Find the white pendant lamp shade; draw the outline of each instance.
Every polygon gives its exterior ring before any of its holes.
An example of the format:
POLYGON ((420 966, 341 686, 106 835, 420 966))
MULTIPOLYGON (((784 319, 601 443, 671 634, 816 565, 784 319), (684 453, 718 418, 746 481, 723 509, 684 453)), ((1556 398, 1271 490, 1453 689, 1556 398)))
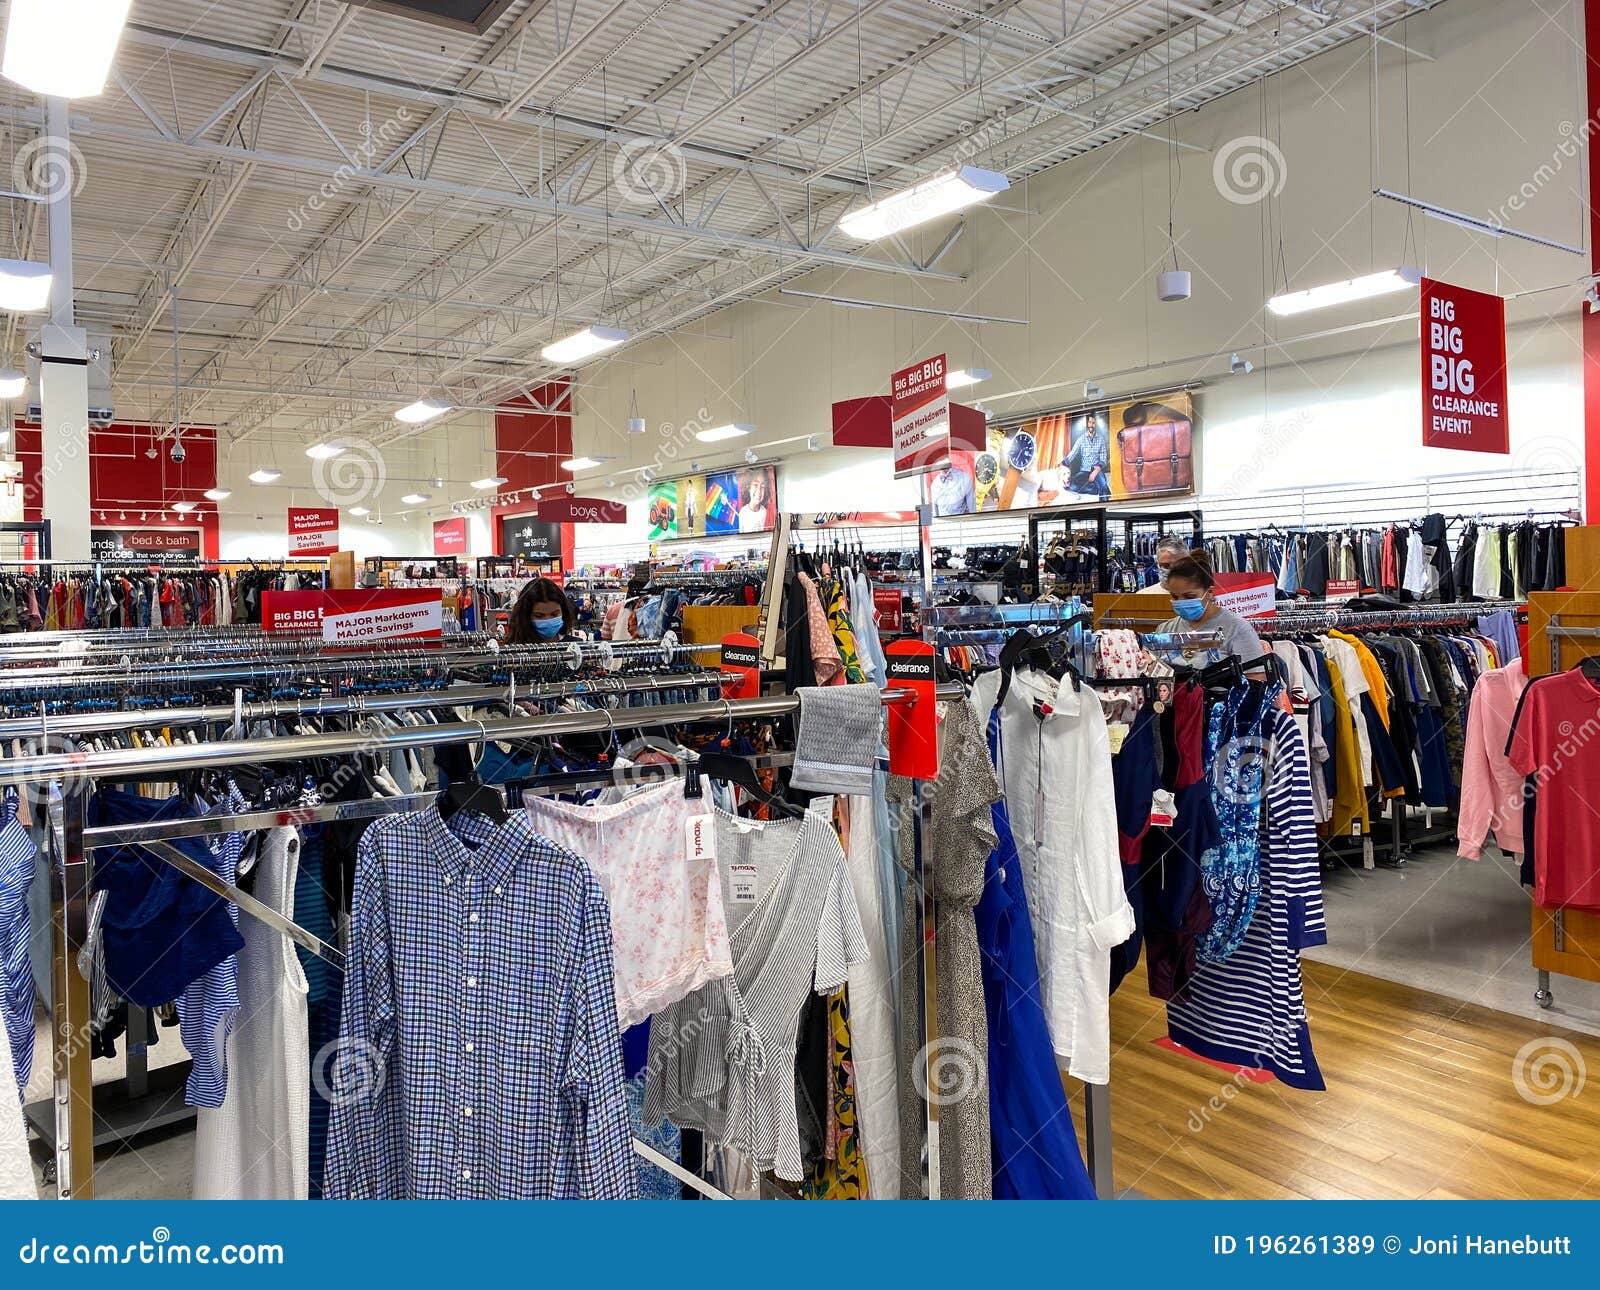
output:
POLYGON ((426 502, 431 499, 431 494, 419 492, 411 492, 402 496, 401 500, 403 504, 412 505, 419 505, 426 502))
POLYGON ((326 460, 337 456, 345 450, 340 444, 320 442, 309 446, 305 451, 305 455, 315 460, 326 460))
POLYGON ((0 369, 0 401, 11 401, 23 396, 27 382, 25 373, 14 369, 0 369))
POLYGON ((408 424, 420 424, 431 420, 451 410, 450 405, 440 401, 428 399, 420 399, 415 402, 397 410, 394 414, 395 420, 408 424))
POLYGON ((132 0, 11 0, 5 36, 5 49, 0 71, 6 78, 40 95, 67 98, 96 96, 103 91, 132 0))
POLYGON ((53 278, 48 266, 38 262, 0 259, 0 310, 22 313, 40 312, 48 307, 53 278))
POLYGON ((567 365, 582 361, 620 345, 628 339, 629 333, 621 328, 595 325, 589 327, 544 347, 541 352, 544 359, 552 364, 567 365))
POLYGON ((508 482, 507 477, 491 476, 472 481, 471 485, 475 490, 486 491, 500 487, 508 482))
POLYGON ((992 375, 991 369, 973 368, 971 369, 957 369, 946 373, 946 386, 947 390, 966 387, 989 380, 992 375))
POLYGON ((560 462, 561 469, 571 472, 589 469, 602 465, 609 458, 603 458, 588 456, 580 456, 560 462))
POLYGON ((205 490, 204 494, 205 498, 214 502, 221 502, 232 496, 232 490, 221 488, 212 488, 205 490))
POLYGON ((1009 182, 1003 174, 970 166, 962 166, 875 201, 841 218, 837 227, 846 235, 864 241, 876 240, 985 201, 1009 188, 1009 182))
POLYGON ((1267 303, 1270 311, 1279 316, 1291 316, 1321 308, 1350 303, 1404 290, 1420 283, 1420 273, 1417 269, 1404 266, 1359 277, 1326 284, 1306 290, 1273 296, 1267 303))
POLYGON ((273 484, 282 477, 282 472, 276 468, 262 467, 250 473, 248 477, 251 482, 262 485, 273 484))
POLYGON ((198 505, 194 502, 190 501, 181 501, 173 504, 173 510, 180 514, 187 514, 194 511, 198 505))

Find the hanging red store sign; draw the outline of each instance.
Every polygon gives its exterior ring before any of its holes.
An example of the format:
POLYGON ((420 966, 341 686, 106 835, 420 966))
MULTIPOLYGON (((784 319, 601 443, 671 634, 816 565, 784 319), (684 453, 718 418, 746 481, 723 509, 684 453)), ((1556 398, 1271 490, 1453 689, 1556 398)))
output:
POLYGON ((287 511, 288 555, 294 556, 326 555, 336 553, 339 548, 339 511, 335 508, 306 508, 290 507, 287 511))
POLYGON ((1509 454, 1504 298, 1423 277, 1421 284, 1421 360, 1424 446, 1478 452, 1509 454))

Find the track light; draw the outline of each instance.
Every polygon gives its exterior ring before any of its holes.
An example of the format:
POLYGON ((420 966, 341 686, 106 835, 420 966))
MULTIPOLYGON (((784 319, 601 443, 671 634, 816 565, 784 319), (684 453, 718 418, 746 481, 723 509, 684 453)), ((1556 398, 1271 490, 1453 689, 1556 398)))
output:
POLYGON ((1104 397, 1104 389, 1091 380, 1085 382, 1084 389, 1084 398, 1091 400, 1098 399, 1104 397))
POLYGON ((822 444, 819 435, 809 435, 806 440, 806 449, 810 452, 816 452, 821 450, 822 444))
POLYGON ((1253 363, 1243 358, 1236 352, 1230 356, 1230 371, 1237 375, 1248 375, 1254 370, 1253 363))
POLYGON ((639 471, 640 479, 646 484, 653 482, 656 477, 654 471, 647 467, 639 471))

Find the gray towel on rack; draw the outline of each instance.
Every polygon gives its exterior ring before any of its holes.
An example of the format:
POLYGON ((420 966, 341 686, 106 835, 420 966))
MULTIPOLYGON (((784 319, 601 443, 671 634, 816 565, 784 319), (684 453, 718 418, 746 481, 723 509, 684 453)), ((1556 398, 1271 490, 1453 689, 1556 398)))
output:
POLYGON ((817 793, 871 795, 874 765, 881 743, 883 713, 880 689, 867 683, 854 685, 798 688, 800 715, 791 785, 795 788, 817 793))

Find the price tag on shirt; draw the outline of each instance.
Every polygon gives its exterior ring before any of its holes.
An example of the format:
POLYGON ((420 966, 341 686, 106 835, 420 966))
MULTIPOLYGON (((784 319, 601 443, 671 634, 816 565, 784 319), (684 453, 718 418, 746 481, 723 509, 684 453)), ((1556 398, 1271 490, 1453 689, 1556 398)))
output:
POLYGON ((735 904, 753 904, 758 900, 759 876, 757 866, 749 863, 729 863, 728 872, 731 901, 735 904))
POLYGON ((1163 789, 1159 789, 1154 793, 1150 818, 1150 826, 1161 828, 1171 827, 1175 821, 1175 799, 1172 793, 1163 789))
POLYGON ((1107 732, 1111 755, 1115 756, 1119 754, 1131 727, 1118 721, 1107 725, 1107 732))
POLYGON ((702 814, 689 817, 685 822, 686 838, 686 857, 691 864, 699 862, 715 861, 716 849, 714 818, 711 814, 702 814))

